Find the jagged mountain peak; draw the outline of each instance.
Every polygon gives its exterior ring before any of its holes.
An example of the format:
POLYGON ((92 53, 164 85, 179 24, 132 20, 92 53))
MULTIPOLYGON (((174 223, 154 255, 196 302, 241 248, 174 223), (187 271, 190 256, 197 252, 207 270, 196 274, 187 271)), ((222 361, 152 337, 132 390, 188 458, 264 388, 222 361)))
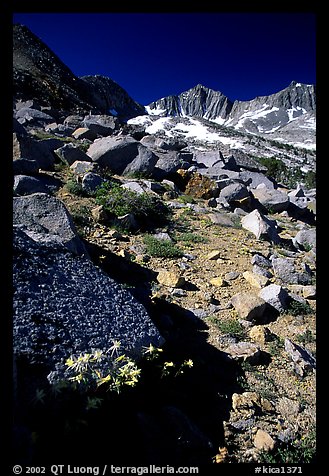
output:
POLYGON ((213 90, 199 83, 195 86, 177 95, 173 95, 165 97, 153 102, 146 107, 149 114, 157 114, 167 116, 191 116, 209 118, 218 117, 225 118, 231 109, 233 103, 224 95, 221 92, 213 90))
POLYGON ((190 91, 194 91, 198 92, 201 91, 207 91, 207 92, 211 91, 216 92, 216 91, 200 83, 198 83, 198 84, 186 91, 181 93, 182 94, 183 94, 190 91))
POLYGON ((295 141, 300 144, 304 142, 309 144, 315 142, 315 115, 316 105, 315 86, 293 80, 285 89, 270 95, 257 97, 248 101, 232 101, 219 91, 215 91, 206 87, 200 83, 188 90, 176 96, 168 96, 152 103, 146 107, 148 113, 165 116, 186 116, 207 119, 222 125, 234 128, 242 132, 263 135, 269 135, 280 140, 295 141), (301 128, 299 136, 296 132, 296 125, 291 123, 301 117, 305 116, 306 120, 301 128))

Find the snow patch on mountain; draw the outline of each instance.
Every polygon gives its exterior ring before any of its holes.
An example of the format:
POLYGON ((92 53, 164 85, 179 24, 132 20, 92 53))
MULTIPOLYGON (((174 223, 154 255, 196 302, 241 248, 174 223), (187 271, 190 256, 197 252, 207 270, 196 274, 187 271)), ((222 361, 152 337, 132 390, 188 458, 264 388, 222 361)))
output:
POLYGON ((165 109, 157 108, 152 109, 150 106, 145 106, 145 109, 149 115, 156 115, 156 116, 165 114, 166 112, 166 110, 165 109))
MULTIPOLYGON (((260 96, 248 101, 231 101, 219 91, 215 91, 200 84, 178 95, 167 96, 156 101, 145 107, 148 113, 165 117, 204 119, 211 122, 240 132, 274 139, 273 134, 289 145, 300 147, 305 143, 309 148, 311 143, 315 146, 315 122, 316 98, 314 85, 308 85, 294 81, 283 90, 268 96, 260 96), (306 122, 313 115, 314 121, 306 122)), ((207 140, 211 141, 213 137, 206 134, 207 140)))
POLYGON ((204 142, 207 144, 214 144, 219 143, 234 148, 244 149, 245 147, 242 140, 240 139, 224 136, 218 132, 210 131, 208 127, 195 118, 185 118, 184 122, 179 122, 171 117, 157 117, 153 116, 140 116, 133 118, 128 121, 128 124, 142 125, 146 125, 145 132, 149 134, 155 134, 158 132, 162 132, 168 137, 174 137, 181 136, 185 138, 204 142))

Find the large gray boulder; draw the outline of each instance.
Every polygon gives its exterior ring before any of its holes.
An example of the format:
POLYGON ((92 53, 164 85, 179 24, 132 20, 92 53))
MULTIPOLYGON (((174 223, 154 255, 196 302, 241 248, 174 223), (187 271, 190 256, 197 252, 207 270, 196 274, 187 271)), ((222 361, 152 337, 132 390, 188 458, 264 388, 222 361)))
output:
POLYGON ((162 180, 171 175, 180 169, 187 169, 190 165, 192 158, 189 154, 185 154, 172 150, 154 150, 154 152, 157 157, 157 161, 154 168, 152 175, 157 180, 162 180))
POLYGON ((106 353, 116 340, 121 342, 120 352, 136 358, 141 356, 143 346, 147 347, 151 343, 156 346, 162 345, 163 339, 149 317, 144 307, 122 286, 109 277, 85 257, 76 257, 61 244, 47 243, 37 243, 20 230, 14 227, 13 280, 13 342, 14 354, 17 360, 23 357, 28 364, 37 364, 47 371, 49 379, 55 381, 65 373, 65 360, 73 354, 90 353, 98 349, 106 353))
POLYGON ((37 174, 38 170, 39 170, 38 166, 37 161, 23 158, 19 158, 14 160, 13 161, 13 174, 16 175, 32 175, 37 174))
POLYGON ((97 138, 97 134, 93 131, 86 127, 79 127, 73 131, 71 135, 76 139, 81 139, 79 140, 86 139, 92 141, 93 141, 97 138))
POLYGON ((55 160, 55 156, 44 142, 42 141, 39 142, 26 135, 21 135, 13 132, 13 160, 23 158, 29 160, 35 160, 37 164, 37 167, 46 170, 52 170, 55 160))
POLYGON ((16 111, 15 116, 19 123, 22 124, 30 124, 30 123, 34 124, 41 125, 49 123, 54 122, 54 118, 48 114, 36 109, 28 107, 23 107, 16 111))
POLYGON ((242 150, 240 149, 236 149, 230 148, 230 152, 235 160, 235 162, 239 168, 257 172, 266 172, 268 168, 264 166, 257 161, 250 155, 249 155, 242 150))
POLYGON ((70 167, 70 169, 74 175, 79 176, 86 174, 87 172, 91 172, 95 170, 97 167, 95 163, 94 162, 80 161, 75 161, 70 167))
POLYGON ((290 301, 291 300, 287 291, 282 287, 276 284, 270 284, 265 287, 259 292, 259 296, 270 305, 276 309, 277 311, 282 312, 287 309, 290 301))
POLYGON ((197 163, 198 167, 212 167, 216 165, 224 166, 223 156, 221 152, 218 150, 211 151, 207 151, 195 150, 194 153, 194 161, 197 163))
POLYGON ((247 185, 249 189, 256 189, 259 185, 264 184, 266 187, 266 189, 274 189, 275 187, 273 182, 265 175, 263 173, 246 170, 242 170, 239 174, 239 179, 246 185, 247 185))
POLYGON ((47 188, 44 183, 37 178, 25 175, 15 175, 13 187, 13 191, 15 195, 27 195, 39 192, 44 193, 48 192, 47 188))
POLYGON ((219 163, 215 165, 207 168, 198 168, 198 171, 203 174, 210 177, 217 181, 224 181, 223 184, 220 188, 224 188, 224 186, 228 185, 234 181, 239 181, 243 182, 243 180, 240 180, 240 172, 236 171, 237 170, 232 170, 225 168, 219 163), (225 180, 229 180, 227 179, 231 179, 225 184, 225 180))
POLYGON ((187 147, 187 143, 179 138, 171 137, 167 137, 164 139, 155 135, 151 134, 152 135, 146 135, 139 141, 145 146, 153 148, 153 147, 162 149, 163 150, 172 150, 179 151, 187 147))
POLYGON ((130 136, 123 136, 119 137, 105 137, 94 141, 88 149, 87 153, 99 166, 109 168, 113 173, 122 174, 142 172, 143 173, 151 173, 157 160, 157 158, 152 151, 130 136))
POLYGON ((91 131, 102 136, 108 136, 112 134, 119 124, 118 119, 112 116, 106 115, 89 115, 84 117, 83 123, 84 127, 88 128, 91 131))
POLYGON ((14 197, 13 202, 13 225, 20 225, 20 229, 24 230, 26 234, 39 243, 59 243, 65 246, 65 248, 76 254, 86 254, 86 250, 82 242, 78 236, 71 217, 64 204, 58 199, 45 193, 34 193, 26 196, 14 197))
POLYGON ((309 228, 311 229, 306 229, 300 230, 292 240, 294 245, 297 249, 312 249, 315 253, 316 249, 316 229, 314 228, 309 228))
POLYGON ((236 182, 226 186, 220 192, 219 199, 222 200, 226 200, 230 205, 243 200, 246 200, 250 199, 250 195, 248 190, 246 186, 240 183, 236 182))
POLYGON ((79 148, 73 144, 71 143, 66 143, 66 144, 55 150, 56 155, 64 162, 69 165, 71 165, 76 161, 82 161, 91 162, 91 158, 79 148))
POLYGON ((150 150, 146 147, 141 144, 138 144, 138 154, 135 159, 126 166, 121 175, 136 175, 143 174, 147 176, 153 174, 154 168, 156 164, 157 160, 157 156, 150 150))
POLYGON ((102 184, 106 182, 106 180, 99 175, 93 172, 87 172, 83 177, 81 182, 82 190, 86 192, 87 193, 95 193, 98 187, 102 185, 102 184))
POLYGON ((299 284, 306 285, 311 284, 311 275, 307 268, 303 270, 298 269, 296 260, 291 258, 272 256, 272 264, 274 272, 275 277, 283 283, 286 284, 299 284))
POLYGON ((287 209, 289 205, 290 201, 288 195, 285 193, 276 189, 271 188, 267 188, 265 184, 264 185, 260 184, 258 187, 252 190, 253 195, 269 212, 274 213, 279 213, 287 209))

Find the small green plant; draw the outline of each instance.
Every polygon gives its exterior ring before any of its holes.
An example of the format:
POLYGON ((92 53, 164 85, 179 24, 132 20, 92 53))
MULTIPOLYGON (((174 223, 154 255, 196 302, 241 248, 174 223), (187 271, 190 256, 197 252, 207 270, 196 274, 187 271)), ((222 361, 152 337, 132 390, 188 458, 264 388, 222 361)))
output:
POLYGON ((90 146, 91 142, 87 141, 83 142, 81 142, 78 144, 77 145, 80 150, 86 153, 90 146))
POLYGON ((274 334, 271 340, 268 344, 268 349, 269 353, 273 356, 278 356, 284 348, 284 340, 280 337, 274 334))
POLYGON ((292 300, 288 309, 287 308, 287 313, 291 314, 292 316, 305 315, 311 314, 313 312, 311 307, 307 302, 303 302, 295 300, 292 300))
POLYGON ((246 336, 246 332, 244 328, 240 322, 236 319, 227 319, 223 320, 218 318, 214 316, 209 316, 208 319, 211 322, 216 325, 223 334, 227 334, 238 339, 242 339, 246 336))
POLYGON ((66 143, 70 142, 74 142, 74 139, 70 137, 63 137, 50 133, 46 132, 42 130, 38 130, 33 132, 33 135, 36 139, 41 140, 53 139, 56 138, 56 139, 66 143))
POLYGON ((184 195, 180 195, 177 200, 182 203, 187 204, 194 204, 196 203, 194 199, 194 198, 189 195, 182 194, 184 195))
POLYGON ((117 217, 132 213, 137 219, 144 220, 149 219, 160 223, 169 217, 171 211, 159 197, 146 193, 139 194, 133 191, 122 188, 119 184, 112 181, 113 182, 107 182, 98 187, 95 197, 97 204, 102 205, 108 213, 112 214, 117 217))
POLYGON ((71 179, 68 179, 65 186, 68 192, 74 195, 79 196, 83 196, 84 194, 84 192, 82 188, 82 185, 74 179, 73 178, 69 178, 71 179))
POLYGON ((54 164, 54 170, 57 172, 61 172, 67 170, 69 170, 69 168, 68 164, 61 160, 60 161, 54 164))
POLYGON ((316 338, 312 332, 308 329, 305 332, 296 336, 296 341, 302 344, 306 344, 313 343, 316 341, 316 338))
POLYGON ((164 240, 155 238, 151 235, 145 235, 143 240, 146 247, 146 252, 153 257, 172 258, 178 258, 183 256, 182 250, 173 242, 169 240, 164 240))
POLYGON ((186 233, 181 233, 181 234, 177 236, 177 240, 180 241, 188 243, 206 243, 210 241, 206 238, 202 236, 195 233, 189 232, 184 232, 186 233))
MULTIPOLYGON (((290 187, 295 187, 297 183, 303 181, 308 188, 312 188, 316 187, 316 176, 314 171, 303 172, 300 168, 293 168, 289 167, 281 160, 274 157, 254 157, 255 159, 267 168, 266 175, 274 179, 278 182, 281 182, 285 184, 290 187)), ((280 147, 284 147, 288 150, 292 147, 287 144, 281 144, 280 147)), ((276 143, 276 146, 279 146, 279 143, 276 143)))
POLYGON ((314 429, 307 434, 308 435, 297 438, 291 443, 282 444, 273 451, 269 453, 264 451, 260 452, 259 461, 265 463, 289 463, 293 464, 310 463, 315 460, 316 452, 316 435, 314 429))
POLYGON ((77 229, 78 233, 82 236, 84 236, 86 227, 90 226, 92 220, 91 215, 89 208, 84 205, 73 206, 71 210, 70 208, 70 213, 73 221, 77 229))
POLYGON ((305 185, 308 189, 312 188, 316 188, 316 173, 313 171, 309 171, 305 173, 304 179, 305 185))

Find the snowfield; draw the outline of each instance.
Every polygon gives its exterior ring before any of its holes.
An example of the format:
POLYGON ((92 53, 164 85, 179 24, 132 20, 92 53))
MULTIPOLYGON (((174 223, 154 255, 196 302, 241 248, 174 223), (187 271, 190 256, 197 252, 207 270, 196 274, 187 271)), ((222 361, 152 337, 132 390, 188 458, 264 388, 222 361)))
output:
POLYGON ((242 140, 223 136, 216 132, 211 132, 209 128, 196 119, 188 118, 188 123, 178 122, 178 123, 170 117, 159 117, 157 120, 152 113, 152 119, 148 116, 139 116, 128 120, 128 124, 143 125, 148 124, 145 130, 146 133, 153 134, 163 131, 167 137, 172 137, 181 135, 189 139, 193 139, 197 141, 203 141, 209 144, 214 144, 218 142, 224 145, 234 148, 244 149, 245 147, 242 140))

